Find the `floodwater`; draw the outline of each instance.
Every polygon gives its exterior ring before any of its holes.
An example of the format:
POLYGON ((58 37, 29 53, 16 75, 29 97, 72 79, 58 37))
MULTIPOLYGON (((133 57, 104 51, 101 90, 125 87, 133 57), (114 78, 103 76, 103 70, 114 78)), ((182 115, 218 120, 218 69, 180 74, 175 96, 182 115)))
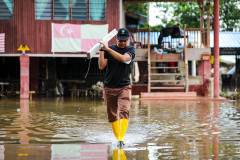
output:
POLYGON ((35 98, 31 101, 5 98, 0 99, 0 160, 31 159, 38 160, 46 160, 51 159, 55 160, 62 159, 98 160, 113 159, 143 160, 174 159, 240 159, 240 102, 235 101, 221 102, 172 102, 150 101, 133 100, 130 112, 130 117, 128 129, 125 138, 126 147, 123 149, 117 149, 116 144, 117 144, 110 125, 107 121, 106 112, 106 108, 102 99, 86 98, 61 98, 35 98))

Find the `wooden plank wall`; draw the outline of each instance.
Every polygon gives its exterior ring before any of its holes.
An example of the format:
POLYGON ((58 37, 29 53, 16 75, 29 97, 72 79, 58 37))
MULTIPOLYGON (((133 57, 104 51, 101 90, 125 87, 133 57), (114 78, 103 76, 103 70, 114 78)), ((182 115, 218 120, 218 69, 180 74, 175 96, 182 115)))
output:
MULTIPOLYGON (((84 24, 109 24, 109 31, 115 28, 119 30, 119 0, 107 0, 106 21, 89 21, 57 20, 35 20, 35 9, 34 0, 14 0, 14 7, 13 12, 14 10, 13 20, 0 20, 0 33, 6 33, 5 42, 5 53, 18 53, 17 48, 22 44, 27 44, 31 51, 27 52, 30 53, 40 54, 47 53, 51 53, 51 22, 57 23, 61 23, 84 24)), ((111 40, 109 44, 115 43, 115 40, 111 40)))

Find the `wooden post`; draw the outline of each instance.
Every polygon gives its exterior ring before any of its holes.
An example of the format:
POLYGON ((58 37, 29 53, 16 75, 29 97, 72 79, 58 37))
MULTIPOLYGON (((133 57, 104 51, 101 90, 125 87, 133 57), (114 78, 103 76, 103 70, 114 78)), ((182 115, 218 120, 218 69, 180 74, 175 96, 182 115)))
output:
POLYGON ((199 4, 200 10, 200 28, 204 28, 204 21, 203 14, 204 16, 203 5, 203 0, 201 0, 199 4))
POLYGON ((235 75, 235 89, 237 89, 237 83, 238 71, 238 67, 237 56, 237 52, 235 55, 235 64, 236 68, 235 75))
POLYGON ((120 16, 119 21, 119 27, 122 28, 125 26, 125 16, 122 15, 125 15, 125 10, 122 0, 119 1, 119 7, 120 5, 119 10, 119 18, 120 16))
POLYGON ((187 48, 186 39, 186 25, 184 25, 184 56, 185 70, 185 86, 186 84, 185 92, 188 92, 189 91, 188 82, 188 60, 187 51, 186 46, 187 48))
MULTIPOLYGON (((204 16, 203 5, 203 0, 202 0, 199 2, 200 14, 200 28, 204 28, 204 21, 203 14, 204 16)), ((203 30, 200 30, 200 39, 201 39, 199 47, 200 46, 202 45, 204 41, 203 39, 205 32, 204 34, 203 30)))
POLYGON ((210 0, 207 0, 207 47, 210 48, 210 0))
POLYGON ((151 60, 150 53, 150 28, 148 25, 148 93, 150 93, 151 89, 151 85, 150 81, 151 77, 150 79, 151 75, 151 67, 150 69, 151 65, 151 61, 150 58, 151 60))

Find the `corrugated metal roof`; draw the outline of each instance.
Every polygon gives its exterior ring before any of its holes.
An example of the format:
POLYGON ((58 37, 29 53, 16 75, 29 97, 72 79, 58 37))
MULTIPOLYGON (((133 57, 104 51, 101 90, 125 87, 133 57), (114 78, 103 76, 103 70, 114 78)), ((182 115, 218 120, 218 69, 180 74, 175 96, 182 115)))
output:
MULTIPOLYGON (((240 48, 240 32, 220 31, 222 32, 219 32, 219 47, 222 48, 240 48)), ((150 35, 150 44, 158 44, 158 38, 160 34, 160 32, 151 32, 150 35)), ((210 47, 213 48, 214 46, 214 33, 212 30, 210 33, 210 47)), ((176 41, 183 43, 183 38, 180 38, 176 41)), ((170 38, 171 37, 164 37, 163 40, 163 42, 170 38)), ((146 32, 144 36, 147 37, 147 33, 146 32)))
MULTIPOLYGON (((234 32, 226 31, 223 31, 219 32, 219 47, 222 48, 240 48, 240 32, 234 32)), ((212 30, 210 33, 210 47, 213 48, 214 46, 214 33, 212 30)))

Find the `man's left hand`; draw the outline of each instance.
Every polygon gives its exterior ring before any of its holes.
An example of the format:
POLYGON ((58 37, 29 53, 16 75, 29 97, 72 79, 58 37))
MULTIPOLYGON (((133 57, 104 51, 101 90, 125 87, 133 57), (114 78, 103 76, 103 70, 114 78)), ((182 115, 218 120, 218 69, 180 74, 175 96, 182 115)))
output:
POLYGON ((104 42, 100 41, 99 43, 101 44, 101 49, 106 51, 110 49, 109 48, 104 42))

